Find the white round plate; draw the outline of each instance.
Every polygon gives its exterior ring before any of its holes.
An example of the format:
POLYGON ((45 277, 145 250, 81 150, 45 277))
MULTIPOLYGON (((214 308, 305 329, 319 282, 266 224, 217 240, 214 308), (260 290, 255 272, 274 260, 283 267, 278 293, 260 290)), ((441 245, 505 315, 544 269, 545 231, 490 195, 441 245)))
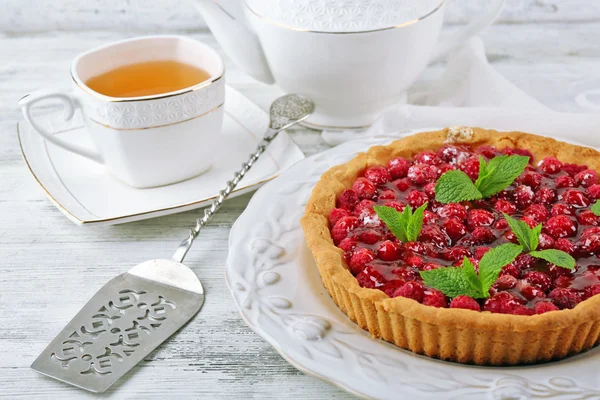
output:
POLYGON ((301 161, 258 191, 231 230, 226 275, 229 287, 243 318, 252 329, 271 344, 283 357, 300 370, 328 381, 350 392, 366 397, 382 399, 531 399, 600 399, 600 347, 559 362, 521 367, 476 367, 441 361, 417 355, 371 337, 338 309, 324 288, 312 257, 306 245, 299 222, 312 189, 323 172, 335 165, 345 162, 372 145, 389 143, 392 138, 370 138, 346 143, 301 161))

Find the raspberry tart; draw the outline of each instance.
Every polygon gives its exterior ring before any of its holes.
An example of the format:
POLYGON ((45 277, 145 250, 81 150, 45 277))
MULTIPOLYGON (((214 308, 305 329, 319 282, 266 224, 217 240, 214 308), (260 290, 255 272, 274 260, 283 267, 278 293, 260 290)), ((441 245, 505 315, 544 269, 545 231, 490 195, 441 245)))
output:
POLYGON ((500 132, 475 128, 450 129, 421 133, 381 146, 373 147, 347 163, 333 168, 325 173, 314 189, 301 222, 324 285, 339 308, 361 327, 375 336, 417 353, 445 360, 482 365, 512 365, 555 360, 590 349, 600 342, 600 212, 599 153, 595 150, 521 132, 500 132))

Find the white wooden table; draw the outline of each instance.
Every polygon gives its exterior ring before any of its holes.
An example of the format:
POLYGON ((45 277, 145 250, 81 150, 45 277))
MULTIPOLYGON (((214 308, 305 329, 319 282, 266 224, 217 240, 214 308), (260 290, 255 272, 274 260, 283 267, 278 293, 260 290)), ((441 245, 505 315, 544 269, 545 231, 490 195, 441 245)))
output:
MULTIPOLYGON (((190 6, 164 10, 160 1, 42 1, 5 0, 0 11, 0 355, 0 396, 34 398, 91 398, 95 396, 34 373, 29 365, 95 291, 110 278, 149 258, 169 257, 200 213, 195 211, 113 227, 78 227, 67 220, 49 201, 30 175, 20 155, 15 126, 22 118, 15 102, 24 94, 42 87, 69 88, 69 61, 78 53, 101 44, 141 34, 174 32, 188 34, 219 49, 211 34, 204 32, 190 6)), ((182 398, 347 398, 351 396, 330 385, 298 372, 243 323, 225 286, 224 273, 229 228, 249 201, 251 193, 228 202, 204 231, 185 260, 202 280, 207 293, 206 302, 201 312, 179 333, 150 355, 103 396, 113 398, 161 397, 182 398)), ((553 108, 564 111, 585 111, 586 104, 561 101, 566 97, 574 97, 590 84, 600 88, 600 4, 587 0, 511 0, 499 23, 483 34, 489 58, 503 74, 553 108), (561 79, 562 92, 547 96, 536 84, 541 78, 561 79)), ((266 109, 276 89, 255 83, 227 59, 227 82, 266 109)), ((308 155, 327 148, 316 131, 294 128, 292 136, 308 155)), ((450 13, 450 22, 461 24, 475 0, 466 1, 450 13)), ((418 85, 423 87, 442 72, 441 64, 428 68, 418 85)))

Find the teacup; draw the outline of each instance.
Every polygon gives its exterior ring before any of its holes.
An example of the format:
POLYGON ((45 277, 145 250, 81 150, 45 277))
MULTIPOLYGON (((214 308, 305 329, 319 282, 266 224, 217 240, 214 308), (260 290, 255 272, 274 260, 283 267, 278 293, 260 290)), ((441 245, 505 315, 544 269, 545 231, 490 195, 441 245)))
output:
POLYGON ((40 90, 25 96, 19 102, 26 120, 34 130, 50 142, 64 149, 104 165, 111 174, 128 185, 141 188, 164 185, 184 180, 200 174, 209 169, 218 149, 220 132, 222 127, 225 91, 224 64, 217 52, 207 45, 183 36, 149 36, 116 42, 81 54, 72 62, 71 71, 73 89, 70 93, 53 90, 40 90), (147 96, 126 98, 105 96, 89 88, 85 82, 93 77, 123 66, 137 63, 173 60, 203 69, 210 75, 209 79, 196 85, 173 92, 147 96), (94 148, 87 148, 63 139, 46 130, 41 123, 32 116, 32 107, 42 101, 51 99, 58 100, 65 104, 68 119, 72 118, 76 109, 80 108, 94 148))

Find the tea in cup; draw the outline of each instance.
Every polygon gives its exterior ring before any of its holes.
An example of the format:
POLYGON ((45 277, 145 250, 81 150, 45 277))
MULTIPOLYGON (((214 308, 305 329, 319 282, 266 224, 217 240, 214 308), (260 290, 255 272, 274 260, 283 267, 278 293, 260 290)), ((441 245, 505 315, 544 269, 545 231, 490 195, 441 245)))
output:
POLYGON ((184 180, 200 174, 209 168, 219 149, 219 138, 222 124, 225 92, 224 63, 218 54, 207 45, 183 36, 150 36, 121 41, 86 52, 75 59, 71 67, 73 89, 70 93, 44 89, 32 93, 19 100, 25 118, 34 130, 50 142, 64 149, 104 165, 112 175, 131 186, 143 188, 164 185, 184 180), (86 148, 58 137, 47 131, 32 115, 34 105, 48 99, 60 100, 65 105, 68 119, 72 118, 76 109, 80 108, 94 148, 86 148))

